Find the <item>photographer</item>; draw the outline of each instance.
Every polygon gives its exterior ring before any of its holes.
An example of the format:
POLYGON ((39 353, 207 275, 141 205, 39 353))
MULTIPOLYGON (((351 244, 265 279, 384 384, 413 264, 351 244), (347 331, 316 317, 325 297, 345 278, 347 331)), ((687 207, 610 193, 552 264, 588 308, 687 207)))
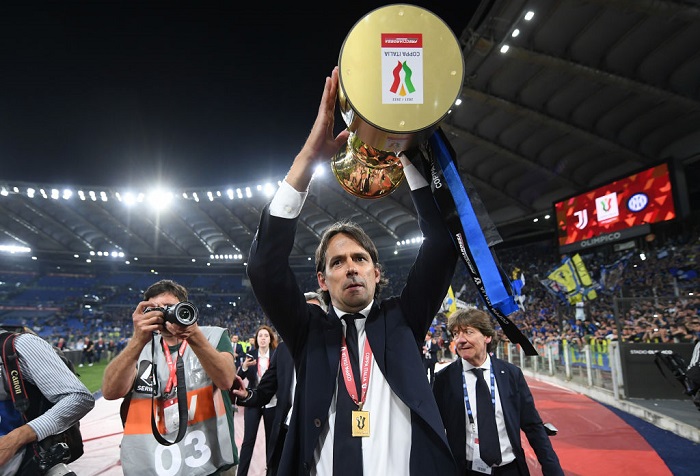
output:
POLYGON ((29 412, 25 413, 27 420, 15 409, 7 383, 7 370, 0 366, 0 372, 5 385, 0 385, 0 472, 3 476, 40 474, 38 462, 42 455, 41 450, 36 443, 63 432, 76 423, 94 407, 95 399, 89 391, 62 361, 51 345, 38 336, 30 334, 20 334, 16 337, 15 346, 23 381, 36 387, 52 406, 35 417, 29 412))
POLYGON ((160 474, 159 469, 167 468, 170 475, 187 475, 234 474, 238 458, 234 442, 233 416, 228 391, 234 383, 235 371, 232 345, 227 330, 219 327, 199 326, 196 322, 198 313, 195 307, 187 302, 187 290, 172 280, 162 280, 149 287, 133 313, 134 333, 126 347, 105 369, 102 390, 104 397, 109 400, 126 397, 121 411, 125 424, 121 448, 121 463, 125 474, 160 474), (180 415, 185 415, 189 421, 181 421, 180 415), (154 402, 158 416, 153 415, 154 402), (158 434, 151 428, 157 424, 158 434))

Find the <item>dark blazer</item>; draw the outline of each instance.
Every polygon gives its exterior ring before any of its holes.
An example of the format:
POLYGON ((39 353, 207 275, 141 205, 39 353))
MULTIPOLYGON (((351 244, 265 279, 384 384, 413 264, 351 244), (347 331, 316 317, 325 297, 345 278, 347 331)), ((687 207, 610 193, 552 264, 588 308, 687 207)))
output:
MULTIPOLYGON (((242 367, 238 369, 237 374, 242 378, 248 380, 248 388, 256 388, 260 380, 257 369, 257 364, 250 367, 244 371, 242 367)), ((247 353, 249 354, 257 360, 258 358, 258 348, 251 348, 247 353)), ((269 352, 270 360, 270 367, 276 351, 270 348, 269 352)))
POLYGON ((241 365, 245 358, 245 352, 240 342, 239 342, 235 344, 232 343, 233 350, 237 355, 237 357, 235 357, 235 361, 236 369, 238 370, 241 366, 241 365))
MULTIPOLYGON (((423 339, 446 294, 456 266, 457 252, 450 235, 441 219, 429 188, 425 187, 411 193, 418 215, 420 227, 425 237, 400 296, 374 302, 366 323, 366 334, 378 366, 394 393, 407 405, 411 412, 412 441, 410 461, 410 475, 423 476, 427 474, 456 474, 457 468, 451 454, 437 406, 427 379, 422 377, 425 371, 417 343, 423 339)), ((297 383, 292 418, 280 465, 279 474, 300 475, 309 474, 320 433, 327 424, 328 412, 336 386, 343 332, 342 324, 332 307, 327 315, 318 305, 307 304, 288 261, 288 257, 294 244, 297 220, 272 217, 266 207, 263 211, 259 228, 252 245, 247 270, 256 298, 290 349, 297 369, 297 383)))
MULTIPOLYGON (((437 361, 437 354, 439 346, 437 342, 431 342, 431 346, 428 350, 428 354, 423 354, 423 358, 426 365, 430 364, 435 365, 437 361), (430 359, 427 358, 427 355, 429 355, 430 359)), ((427 341, 424 341, 421 347, 427 346, 427 341)))
POLYGON ((293 359, 283 341, 276 349, 268 369, 260 380, 256 388, 251 390, 251 395, 249 399, 244 401, 238 400, 238 405, 246 407, 260 407, 268 404, 274 395, 278 396, 272 430, 268 436, 267 444, 273 446, 272 451, 267 452, 271 457, 282 448, 276 448, 280 432, 291 406, 291 387, 295 371, 293 359))
MULTIPOLYGON (((524 432, 542 467, 543 474, 547 476, 564 474, 545 429, 522 371, 514 365, 491 356, 491 361, 503 410, 507 433, 521 474, 525 475, 529 474, 524 451, 521 444, 520 429, 524 432)), ((460 474, 466 474, 466 413, 462 380, 462 359, 458 357, 454 362, 436 373, 433 389, 446 431, 449 443, 456 460, 460 467, 460 474)))

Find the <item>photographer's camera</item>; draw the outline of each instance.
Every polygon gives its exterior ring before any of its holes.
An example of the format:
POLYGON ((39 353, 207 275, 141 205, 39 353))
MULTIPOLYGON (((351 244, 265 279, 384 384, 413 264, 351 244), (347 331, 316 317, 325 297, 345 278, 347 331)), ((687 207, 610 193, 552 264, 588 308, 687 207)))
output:
POLYGON ((35 456, 37 464, 42 475, 47 476, 76 476, 76 474, 64 463, 70 459, 70 449, 66 443, 61 442, 53 445, 47 451, 41 451, 39 455, 35 456))
POLYGON ((166 322, 177 324, 184 326, 189 326, 197 322, 199 315, 197 307, 192 303, 188 301, 184 301, 173 305, 158 307, 149 307, 144 309, 144 313, 155 311, 161 311, 166 322))

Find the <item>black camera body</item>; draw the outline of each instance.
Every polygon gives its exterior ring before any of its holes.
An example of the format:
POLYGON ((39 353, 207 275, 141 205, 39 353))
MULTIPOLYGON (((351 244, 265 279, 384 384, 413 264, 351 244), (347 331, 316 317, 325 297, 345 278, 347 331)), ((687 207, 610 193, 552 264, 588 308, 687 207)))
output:
POLYGON ((154 311, 161 311, 166 322, 177 324, 184 326, 189 326, 197 322, 199 315, 197 307, 192 303, 188 301, 184 301, 173 305, 158 307, 149 307, 144 309, 144 313, 154 311))
POLYGON ((41 452, 34 457, 41 474, 45 476, 75 476, 75 473, 64 463, 70 460, 70 449, 66 443, 61 442, 53 445, 46 450, 41 452))

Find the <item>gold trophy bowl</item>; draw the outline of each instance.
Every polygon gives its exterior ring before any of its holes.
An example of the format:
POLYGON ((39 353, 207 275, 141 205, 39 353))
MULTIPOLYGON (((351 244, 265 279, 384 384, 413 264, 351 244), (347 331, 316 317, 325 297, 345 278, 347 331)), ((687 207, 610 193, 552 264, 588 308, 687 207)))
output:
POLYGON ((462 88, 464 72, 463 56, 458 40, 442 19, 424 8, 405 4, 396 4, 378 8, 365 15, 353 27, 343 43, 339 58, 339 109, 348 129, 351 133, 346 145, 331 159, 331 166, 336 179, 346 191, 360 198, 378 198, 390 194, 403 180, 402 166, 398 158, 400 153, 426 140, 448 113, 462 88))

